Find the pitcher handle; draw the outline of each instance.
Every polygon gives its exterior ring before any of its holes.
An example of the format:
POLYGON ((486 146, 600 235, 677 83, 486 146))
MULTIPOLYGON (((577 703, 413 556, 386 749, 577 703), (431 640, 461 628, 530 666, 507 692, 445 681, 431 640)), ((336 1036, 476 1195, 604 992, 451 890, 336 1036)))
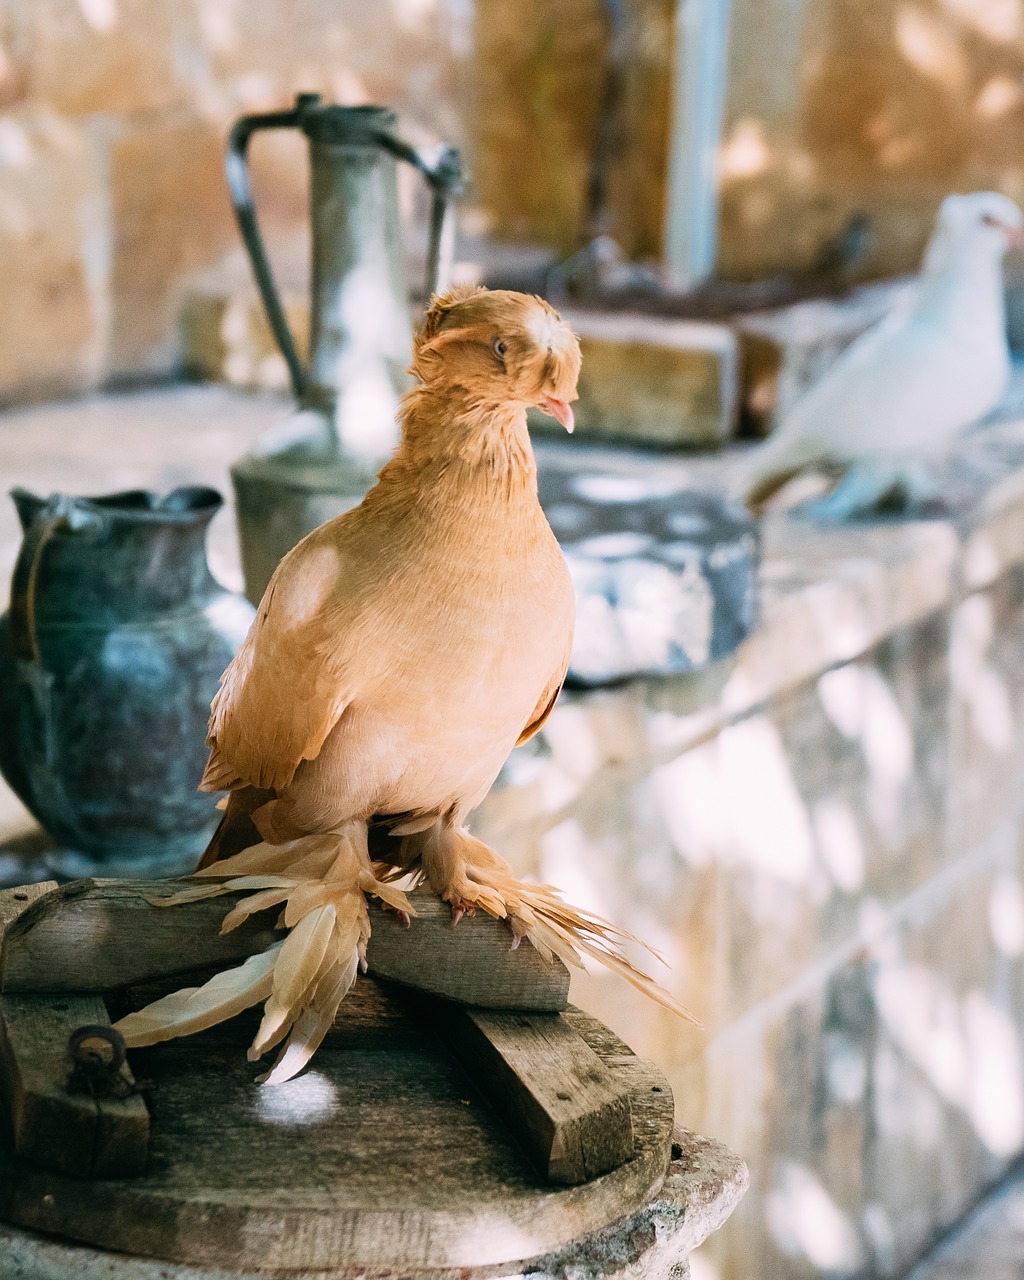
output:
POLYGON ((70 529, 77 531, 102 526, 102 516, 83 508, 72 495, 53 495, 43 512, 33 520, 25 532, 12 577, 9 616, 12 640, 18 656, 38 666, 42 665, 37 633, 36 612, 37 585, 43 557, 48 543, 55 533, 70 529))
POLYGON ((296 346, 288 324, 259 229, 252 195, 247 158, 248 144, 253 133, 265 129, 298 127, 301 113, 308 99, 316 100, 318 95, 298 95, 295 108, 290 110, 245 116, 235 122, 229 133, 225 163, 227 179, 232 203, 241 234, 250 258, 254 274, 274 337, 287 364, 295 396, 301 398, 305 390, 306 376, 298 357, 296 346))
POLYGON ((447 145, 442 146, 436 160, 431 161, 418 149, 387 132, 374 130, 372 136, 374 141, 397 158, 409 163, 423 175, 431 190, 431 205, 427 262, 426 293, 428 298, 449 285, 454 259, 454 199, 464 191, 466 186, 459 150, 447 145))

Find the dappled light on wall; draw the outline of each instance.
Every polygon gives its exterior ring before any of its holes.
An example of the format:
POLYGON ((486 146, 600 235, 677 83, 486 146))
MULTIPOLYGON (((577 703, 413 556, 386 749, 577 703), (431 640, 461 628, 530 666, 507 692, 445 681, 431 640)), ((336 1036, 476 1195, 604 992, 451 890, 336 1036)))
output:
POLYGON ((941 975, 924 966, 908 964, 882 971, 878 981, 878 999, 882 1022, 895 1043, 920 1070, 942 1099, 962 1109, 989 1150, 998 1156, 1010 1156, 1024 1144, 1024 1070, 1017 1033, 1008 1015, 983 992, 974 990, 959 999, 941 975))
POLYGON ((853 1273, 863 1262, 861 1244, 849 1216, 840 1209, 813 1173, 799 1162, 783 1160, 777 1166, 772 1190, 768 1193, 767 1210, 772 1232, 781 1252, 789 1257, 804 1258, 822 1271, 843 1274, 853 1273))

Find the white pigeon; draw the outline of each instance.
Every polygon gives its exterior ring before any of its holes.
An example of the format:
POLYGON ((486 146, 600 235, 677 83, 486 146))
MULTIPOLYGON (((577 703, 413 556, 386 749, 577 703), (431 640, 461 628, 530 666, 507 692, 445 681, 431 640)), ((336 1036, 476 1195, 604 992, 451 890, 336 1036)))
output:
POLYGON ((916 288, 907 301, 853 343, 819 381, 796 402, 765 443, 753 451, 742 475, 742 499, 755 511, 794 476, 808 470, 841 476, 833 492, 810 508, 811 513, 825 519, 842 519, 874 510, 888 499, 915 506, 933 495, 929 461, 948 447, 956 435, 995 408, 1004 394, 1010 374, 1001 263, 1007 248, 1024 244, 1024 216, 1014 202, 997 192, 947 196, 941 206, 916 288))

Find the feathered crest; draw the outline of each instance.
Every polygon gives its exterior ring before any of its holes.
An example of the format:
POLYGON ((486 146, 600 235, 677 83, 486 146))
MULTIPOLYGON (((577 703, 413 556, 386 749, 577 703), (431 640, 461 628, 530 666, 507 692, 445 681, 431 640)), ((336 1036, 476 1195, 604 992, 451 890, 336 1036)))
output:
POLYGON ((458 304, 488 291, 484 287, 474 284, 459 284, 433 296, 416 337, 416 347, 418 348, 436 337, 452 309, 458 304))

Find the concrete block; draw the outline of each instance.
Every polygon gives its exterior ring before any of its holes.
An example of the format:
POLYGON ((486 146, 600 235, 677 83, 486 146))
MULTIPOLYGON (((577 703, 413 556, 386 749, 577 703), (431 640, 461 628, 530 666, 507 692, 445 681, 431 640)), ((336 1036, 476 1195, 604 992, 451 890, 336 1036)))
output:
MULTIPOLYGON (((579 337, 583 358, 575 423, 580 437, 672 448, 717 446, 732 437, 738 412, 739 358, 736 336, 725 326, 637 315, 562 310, 579 337)), ((531 413, 531 428, 550 433, 551 420, 531 413)))
POLYGON ((722 1276, 901 1276, 974 1202, 982 1188, 1008 1166, 1024 1136, 1024 1087, 1021 1083, 1022 975, 1019 959, 993 946, 992 905, 1010 882, 1022 893, 1015 851, 1009 850, 1004 868, 998 853, 974 870, 951 873, 890 915, 881 911, 861 930, 862 943, 742 1018, 707 1048, 707 1108, 698 1122, 711 1125, 749 1161, 753 1189, 725 1236, 707 1247, 708 1259, 722 1276))

